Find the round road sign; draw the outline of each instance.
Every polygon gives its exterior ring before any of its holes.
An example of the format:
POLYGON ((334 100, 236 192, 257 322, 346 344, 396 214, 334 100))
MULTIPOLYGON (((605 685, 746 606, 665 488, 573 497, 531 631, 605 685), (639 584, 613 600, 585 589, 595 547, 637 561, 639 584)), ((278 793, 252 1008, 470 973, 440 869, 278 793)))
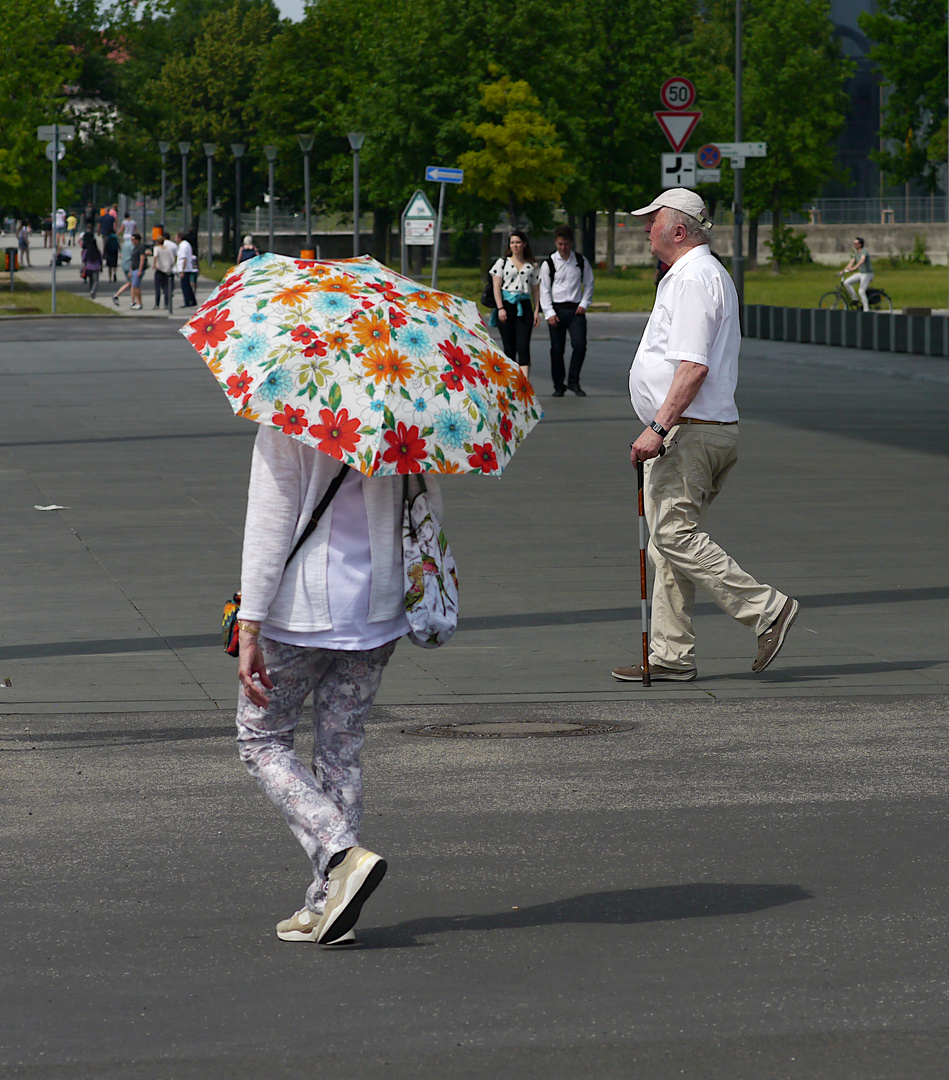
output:
POLYGON ((58 149, 58 156, 56 153, 56 141, 51 141, 46 144, 45 153, 46 157, 51 163, 55 155, 60 162, 65 155, 66 149, 62 141, 59 142, 58 149))
POLYGON ((722 159, 722 155, 717 146, 710 143, 702 146, 697 153, 697 162, 701 168, 717 168, 721 163, 722 159))
POLYGON ((695 88, 691 81, 683 77, 672 77, 665 81, 660 90, 660 97, 663 104, 668 110, 681 111, 689 109, 695 100, 696 93, 695 88))

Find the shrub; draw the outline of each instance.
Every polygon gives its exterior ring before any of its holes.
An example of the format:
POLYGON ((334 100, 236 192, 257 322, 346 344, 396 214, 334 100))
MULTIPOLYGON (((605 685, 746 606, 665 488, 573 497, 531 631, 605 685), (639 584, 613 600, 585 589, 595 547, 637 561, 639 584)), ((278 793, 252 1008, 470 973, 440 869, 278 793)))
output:
POLYGON ((805 234, 801 232, 796 232, 789 226, 781 226, 774 241, 766 241, 765 245, 771 252, 771 259, 779 264, 805 264, 813 262, 811 254, 806 242, 805 234))

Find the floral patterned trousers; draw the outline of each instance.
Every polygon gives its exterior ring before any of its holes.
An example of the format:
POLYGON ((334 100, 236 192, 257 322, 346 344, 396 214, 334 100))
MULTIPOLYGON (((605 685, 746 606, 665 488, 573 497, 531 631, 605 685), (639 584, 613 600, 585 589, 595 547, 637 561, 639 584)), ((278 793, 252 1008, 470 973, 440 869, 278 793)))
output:
POLYGON ((306 906, 315 913, 323 912, 327 862, 337 852, 358 844, 362 812, 362 782, 359 756, 364 740, 364 723, 381 682, 382 673, 396 647, 397 639, 368 651, 347 651, 305 647, 276 642, 261 635, 260 644, 274 689, 269 692, 270 703, 265 709, 252 704, 241 690, 236 718, 240 758, 272 803, 282 812, 289 827, 310 858, 314 879, 306 894, 306 906), (301 719, 304 700, 313 692, 314 730, 312 769, 303 763, 294 752, 294 732, 301 719))

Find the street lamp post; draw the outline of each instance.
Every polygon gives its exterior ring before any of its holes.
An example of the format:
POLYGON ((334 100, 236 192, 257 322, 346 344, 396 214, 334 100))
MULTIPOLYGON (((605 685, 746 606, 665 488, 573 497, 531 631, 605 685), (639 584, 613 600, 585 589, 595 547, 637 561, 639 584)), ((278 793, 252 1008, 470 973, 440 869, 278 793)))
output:
POLYGON ((213 209, 212 187, 213 175, 213 158, 217 149, 216 144, 205 142, 204 149, 207 161, 207 219, 208 241, 208 261, 209 265, 213 264, 213 219, 212 215, 213 209))
POLYGON ((274 232, 274 175, 275 161, 278 151, 278 147, 274 145, 266 145, 263 149, 268 162, 269 211, 269 249, 272 253, 275 245, 274 232))
MULTIPOLYGON (((167 155, 171 148, 171 144, 166 141, 159 141, 158 146, 161 156, 161 223, 163 230, 166 229, 166 161, 167 155)), ((145 235, 143 223, 143 237, 145 235)))
POLYGON ((297 134, 298 143, 303 154, 304 162, 305 215, 307 257, 313 257, 311 220, 310 163, 310 154, 315 138, 314 134, 297 134))
POLYGON ((235 162, 235 239, 242 235, 241 216, 241 160, 245 150, 245 144, 235 143, 230 145, 235 162))
MULTIPOLYGON (((740 318, 743 319, 744 297, 744 285, 743 228, 744 215, 742 203, 743 193, 743 168, 733 168, 734 186, 734 227, 732 275, 738 297, 740 318)), ((735 98, 734 137, 736 143, 743 140, 742 87, 742 0, 735 0, 735 98)))
POLYGON ((353 236, 353 257, 359 257, 359 219, 360 215, 359 194, 359 154, 366 137, 364 133, 358 132, 351 132, 347 135, 353 154, 353 211, 354 215, 353 236))
POLYGON ((186 235, 189 231, 188 210, 187 167, 187 159, 191 144, 190 142, 180 141, 178 145, 182 158, 182 233, 186 235))

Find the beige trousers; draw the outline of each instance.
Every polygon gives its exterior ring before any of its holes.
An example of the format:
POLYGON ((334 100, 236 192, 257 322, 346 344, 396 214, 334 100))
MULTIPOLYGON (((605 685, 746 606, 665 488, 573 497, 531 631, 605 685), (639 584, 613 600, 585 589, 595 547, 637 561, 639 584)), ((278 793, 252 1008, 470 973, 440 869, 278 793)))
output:
POLYGON ((725 479, 737 459, 738 425, 698 425, 678 425, 666 439, 666 454, 645 464, 645 510, 650 533, 648 553, 655 572, 652 607, 650 662, 676 670, 696 667, 692 623, 696 586, 700 587, 727 613, 760 636, 777 617, 788 597, 768 585, 761 584, 748 574, 702 529, 703 514, 720 491, 725 479))

